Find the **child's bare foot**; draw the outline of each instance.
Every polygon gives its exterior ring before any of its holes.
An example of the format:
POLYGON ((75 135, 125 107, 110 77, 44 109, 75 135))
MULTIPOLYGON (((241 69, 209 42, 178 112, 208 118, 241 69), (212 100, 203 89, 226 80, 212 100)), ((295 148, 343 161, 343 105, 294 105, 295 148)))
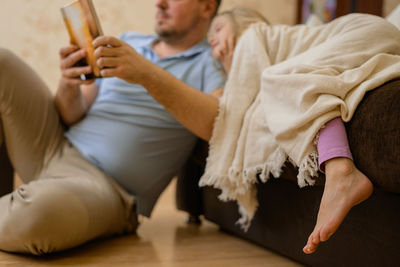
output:
POLYGON ((329 239, 338 228, 351 208, 356 205, 369 198, 373 191, 373 186, 370 180, 361 172, 356 168, 352 160, 345 158, 335 158, 325 162, 326 178, 324 191, 321 202, 316 225, 313 231, 309 237, 306 245, 303 249, 304 253, 309 254, 315 252, 320 242, 323 242, 329 239))

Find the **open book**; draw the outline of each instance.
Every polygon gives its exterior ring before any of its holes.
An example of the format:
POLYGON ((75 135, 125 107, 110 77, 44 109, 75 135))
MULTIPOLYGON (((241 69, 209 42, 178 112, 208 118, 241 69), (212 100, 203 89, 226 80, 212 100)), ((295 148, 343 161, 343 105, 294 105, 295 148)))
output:
POLYGON ((92 0, 76 0, 60 9, 65 22, 70 38, 70 43, 78 46, 78 47, 86 49, 87 53, 85 60, 79 63, 79 65, 90 65, 93 70, 93 74, 89 75, 81 75, 82 80, 100 77, 100 70, 96 63, 96 59, 94 55, 94 48, 92 44, 93 40, 100 35, 102 35, 100 24, 93 5, 92 0))

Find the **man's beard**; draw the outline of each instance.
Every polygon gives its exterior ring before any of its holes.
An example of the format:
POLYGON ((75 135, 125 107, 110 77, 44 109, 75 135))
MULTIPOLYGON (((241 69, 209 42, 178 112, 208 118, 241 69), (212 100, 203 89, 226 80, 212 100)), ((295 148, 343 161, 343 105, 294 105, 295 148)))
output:
POLYGON ((156 26, 156 28, 155 30, 157 34, 160 38, 165 38, 167 39, 175 37, 173 36, 181 35, 174 29, 162 29, 156 26))
POLYGON ((180 40, 186 36, 188 32, 188 31, 181 30, 181 31, 174 29, 161 29, 161 28, 156 26, 156 28, 155 30, 160 39, 167 42, 172 42, 180 40))

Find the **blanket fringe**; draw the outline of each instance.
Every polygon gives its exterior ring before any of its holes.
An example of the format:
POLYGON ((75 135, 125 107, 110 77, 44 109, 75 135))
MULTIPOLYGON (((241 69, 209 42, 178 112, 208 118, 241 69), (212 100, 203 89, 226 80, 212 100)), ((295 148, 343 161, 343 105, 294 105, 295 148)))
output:
POLYGON ((315 184, 315 179, 312 178, 318 176, 318 154, 315 152, 311 152, 304 158, 300 164, 299 169, 298 176, 297 174, 299 188, 300 187, 304 187, 308 185, 311 186, 315 184))
POLYGON ((269 179, 271 173, 275 178, 279 178, 282 172, 282 168, 288 158, 287 154, 279 147, 274 153, 272 153, 268 160, 263 164, 241 170, 231 167, 229 170, 228 175, 213 175, 206 173, 202 176, 199 182, 199 187, 210 186, 221 190, 221 194, 217 197, 222 201, 229 201, 236 200, 239 206, 240 219, 236 223, 246 232, 250 226, 250 225, 258 206, 257 196, 257 192, 254 185, 259 181, 266 183, 269 179))
POLYGON ((254 216, 254 214, 252 215, 251 216, 248 212, 242 205, 238 204, 240 217, 235 223, 235 225, 237 225, 246 233, 251 225, 251 222, 254 216))
MULTIPOLYGON (((199 187, 210 186, 221 190, 221 194, 218 196, 219 200, 226 202, 229 201, 237 201, 239 208, 240 217, 236 223, 245 232, 249 229, 251 222, 258 207, 255 185, 259 181, 266 183, 269 179, 271 173, 275 178, 279 178, 282 172, 282 168, 287 160, 289 159, 292 164, 296 165, 287 155, 282 149, 277 149, 271 156, 267 162, 261 165, 242 170, 238 170, 231 167, 227 176, 217 175, 211 175, 207 173, 202 176, 199 182, 199 187)), ((318 154, 315 152, 311 152, 300 162, 298 177, 298 184, 300 187, 315 185, 314 177, 318 176, 318 154)))

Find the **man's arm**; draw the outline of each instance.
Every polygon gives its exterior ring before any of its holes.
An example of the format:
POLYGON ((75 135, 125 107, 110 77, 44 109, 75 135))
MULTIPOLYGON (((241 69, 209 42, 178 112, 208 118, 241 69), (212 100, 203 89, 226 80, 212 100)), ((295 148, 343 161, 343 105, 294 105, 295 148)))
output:
POLYGON ((61 117, 65 124, 69 126, 77 122, 82 119, 94 101, 98 93, 98 86, 94 84, 94 80, 83 81, 79 78, 81 74, 90 74, 92 70, 90 66, 79 67, 75 67, 75 64, 85 56, 85 50, 80 50, 75 46, 71 46, 60 48, 60 54, 61 62, 60 66, 62 73, 62 77, 59 83, 59 86, 55 98, 55 103, 61 117))
POLYGON ((97 63, 101 69, 101 75, 104 77, 118 77, 130 83, 140 84, 147 89, 150 94, 161 104, 183 125, 189 130, 204 140, 209 140, 211 137, 214 121, 218 113, 218 100, 215 96, 208 95, 189 86, 177 79, 172 75, 164 70, 153 64, 139 54, 129 45, 113 37, 102 36, 93 41, 96 48, 95 54, 98 59, 97 63))
POLYGON ((155 99, 160 103, 183 125, 189 130, 199 137, 207 141, 211 138, 215 118, 218 113, 218 98, 204 93, 189 86, 177 79, 169 73, 149 62, 154 68, 149 76, 143 80, 142 84, 155 99))

